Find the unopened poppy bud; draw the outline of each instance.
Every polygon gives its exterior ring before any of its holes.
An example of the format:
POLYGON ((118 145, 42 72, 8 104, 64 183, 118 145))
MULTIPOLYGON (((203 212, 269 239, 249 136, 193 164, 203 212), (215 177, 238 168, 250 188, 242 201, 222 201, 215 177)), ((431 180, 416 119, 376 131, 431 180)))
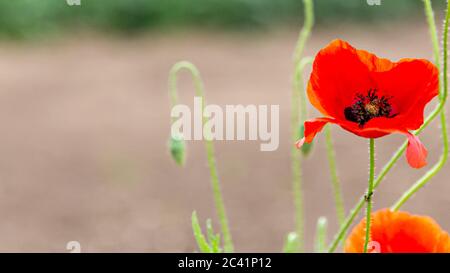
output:
POLYGON ((186 154, 185 150, 186 150, 185 142, 182 136, 180 135, 174 135, 176 136, 171 136, 169 142, 169 146, 171 155, 174 160, 179 166, 183 166, 185 162, 186 154))
MULTIPOLYGON (((306 142, 301 145, 300 149, 303 154, 303 155, 308 156, 310 153, 313 147, 313 143, 306 143, 306 142)), ((299 128, 299 132, 300 138, 301 140, 304 136, 304 133, 305 129, 304 124, 301 124, 299 128)))

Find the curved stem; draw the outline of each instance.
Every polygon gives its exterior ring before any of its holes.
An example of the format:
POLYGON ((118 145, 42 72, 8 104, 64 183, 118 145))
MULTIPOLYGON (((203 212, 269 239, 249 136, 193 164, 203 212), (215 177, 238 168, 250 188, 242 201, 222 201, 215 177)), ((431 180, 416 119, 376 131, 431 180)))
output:
POLYGON ((396 211, 419 190, 428 183, 430 179, 438 173, 446 163, 448 156, 449 148, 448 141, 448 137, 446 125, 446 120, 445 109, 441 113, 441 123, 443 138, 443 143, 444 147, 443 152, 438 162, 422 177, 403 194, 399 199, 391 208, 392 211, 396 211))
POLYGON ((372 201, 374 181, 375 165, 375 143, 374 139, 370 139, 369 142, 369 173, 368 188, 367 192, 365 196, 365 200, 367 204, 366 207, 366 228, 364 248, 364 253, 367 253, 367 248, 370 241, 371 233, 371 217, 372 201))
POLYGON ((312 64, 314 58, 308 57, 303 57, 300 61, 295 68, 293 84, 293 99, 296 99, 292 102, 295 104, 294 108, 295 112, 293 116, 298 114, 297 119, 296 129, 297 136, 296 134, 297 139, 294 141, 298 141, 298 137, 303 137, 297 134, 299 133, 298 126, 306 120, 308 115, 307 110, 307 102, 306 93, 304 87, 304 82, 303 73, 306 66, 312 64), (297 107, 300 106, 300 109, 297 107))
MULTIPOLYGON (((303 58, 295 69, 293 85, 294 85, 292 96, 292 110, 291 119, 292 143, 294 143, 301 137, 299 134, 299 124, 303 123, 307 118, 306 101, 305 92, 303 86, 303 73, 305 66, 312 62, 312 58, 303 58)), ((303 251, 303 239, 304 225, 303 221, 304 217, 303 206, 303 194, 301 180, 301 162, 302 160, 300 151, 293 144, 291 149, 292 177, 292 182, 295 210, 295 228, 297 235, 298 247, 298 251, 303 251)))
MULTIPOLYGON (((337 218, 340 226, 342 224, 345 217, 345 213, 342 194, 340 183, 336 168, 335 159, 335 152, 332 140, 331 130, 328 125, 325 129, 325 133, 327 134, 326 138, 328 158, 330 170, 331 179, 337 213, 337 218)), ((297 64, 303 61, 301 57, 303 53, 306 42, 309 36, 314 23, 314 15, 313 4, 312 0, 304 0, 305 17, 304 26, 302 30, 299 35, 295 52, 294 58, 294 62, 297 64)), ((300 121, 300 125, 305 121, 307 117, 306 107, 306 98, 303 91, 300 92, 301 96, 300 99, 301 108, 300 121)), ((295 79, 299 78, 296 75, 295 79)), ((295 141, 299 139, 297 138, 295 141)))
POLYGON ((354 220, 363 207, 365 202, 365 198, 361 198, 357 203, 345 220, 343 226, 342 224, 339 230, 339 231, 335 236, 333 240, 328 249, 328 252, 331 253, 335 251, 339 243, 344 237, 351 224, 354 220))
MULTIPOLYGON (((210 176, 214 199, 218 217, 221 227, 224 243, 224 252, 233 252, 234 249, 228 223, 228 220, 221 191, 220 182, 218 176, 215 157, 214 146, 209 137, 205 137, 205 145, 209 170, 210 170, 210 176)), ((201 97, 202 101, 202 125, 205 126, 206 119, 203 113, 206 102, 205 103, 204 87, 198 69, 191 63, 184 61, 175 64, 170 71, 169 80, 169 88, 171 104, 172 107, 178 103, 177 88, 177 75, 180 70, 185 69, 189 71, 193 77, 195 88, 196 96, 201 97)))
MULTIPOLYGON (((306 42, 310 35, 314 22, 313 4, 312 0, 303 0, 305 20, 296 45, 294 61, 295 69, 294 73, 292 99, 291 114, 291 120, 292 142, 294 143, 300 138, 299 131, 299 125, 305 120, 307 116, 306 99, 304 95, 303 82, 302 74, 304 67, 312 60, 308 59, 301 59, 306 42)), ((303 249, 304 217, 303 200, 303 195, 301 179, 301 153, 292 145, 291 153, 292 185, 294 199, 295 213, 295 227, 298 238, 298 244, 297 248, 300 253, 303 249)))
POLYGON ((423 0, 424 2, 425 13, 427 21, 429 28, 430 39, 431 39, 433 47, 434 61, 436 66, 440 68, 441 67, 440 62, 440 56, 439 41, 437 32, 437 28, 435 22, 434 11, 433 13, 432 5, 430 0, 423 0))
POLYGON ((340 181, 337 171, 336 162, 335 151, 333 143, 331 128, 330 126, 326 126, 325 131, 327 154, 329 165, 331 179, 335 202, 337 217, 339 225, 340 227, 344 223, 345 217, 345 212, 342 192, 341 188, 340 181))
POLYGON ((311 0, 303 0, 304 8, 304 17, 305 15, 304 23, 303 27, 299 35, 296 45, 294 55, 294 63, 297 65, 300 61, 301 60, 306 43, 310 35, 312 28, 314 24, 314 8, 313 1, 311 0))
MULTIPOLYGON (((392 206, 391 210, 396 211, 419 190, 429 182, 431 178, 439 172, 445 164, 448 158, 449 147, 446 117, 445 109, 441 109, 440 116, 441 125, 443 146, 444 146, 442 154, 438 162, 423 176, 402 195, 396 203, 392 206)), ((449 7, 447 7, 446 17, 444 22, 443 41, 443 60, 442 85, 440 97, 444 104, 448 93, 448 78, 447 74, 448 70, 448 32, 450 13, 449 7)), ((438 41, 432 38, 433 42, 433 46, 435 54, 435 58, 439 61, 439 45, 438 41)), ((425 0, 425 4, 428 17, 433 16, 433 13, 431 8, 431 4, 429 0, 425 0)), ((431 36, 433 37, 437 36, 435 25, 430 24, 430 28, 431 36), (434 25, 434 31, 432 30, 434 25)), ((429 21, 434 22, 434 17, 433 17, 431 21, 429 17, 429 21)))
MULTIPOLYGON (((349 227, 363 207, 365 200, 362 196, 347 217, 344 223, 340 228, 329 247, 328 252, 334 252, 336 249, 339 243, 344 237, 349 227)), ((437 31, 436 26, 434 23, 434 17, 431 5, 430 0, 424 0, 426 17, 429 24, 430 33, 432 36, 433 48, 435 63, 440 71, 440 56, 439 43, 437 40, 437 31)), ((419 129, 415 131, 415 135, 419 135, 442 111, 445 105, 448 94, 448 88, 443 88, 441 85, 440 96, 440 101, 433 110, 426 118, 423 124, 419 129)), ((407 147, 407 141, 405 141, 397 150, 388 162, 384 166, 379 174, 376 178, 374 184, 375 190, 405 151, 407 147)), ((447 6, 447 13, 444 25, 444 58, 444 66, 446 66, 447 58, 447 47, 449 14, 449 10, 447 6)), ((446 74, 442 74, 444 85, 446 84, 447 78, 446 74)), ((427 181, 432 177, 428 177, 426 181, 427 181)))
MULTIPOLYGON (((329 247, 328 252, 332 253, 335 251, 339 243, 344 237, 347 231, 352 223, 363 207, 365 201, 365 197, 361 197, 358 201, 345 220, 343 226, 342 224, 340 228, 329 247)), ((390 160, 386 163, 376 178, 374 182, 374 189, 376 189, 380 184, 386 176, 389 171, 393 168, 395 164, 403 154, 407 147, 407 141, 405 141, 397 150, 393 155, 390 160)), ((419 135, 428 125, 441 111, 445 103, 440 102, 434 110, 429 114, 421 128, 416 131, 414 135, 419 135)))

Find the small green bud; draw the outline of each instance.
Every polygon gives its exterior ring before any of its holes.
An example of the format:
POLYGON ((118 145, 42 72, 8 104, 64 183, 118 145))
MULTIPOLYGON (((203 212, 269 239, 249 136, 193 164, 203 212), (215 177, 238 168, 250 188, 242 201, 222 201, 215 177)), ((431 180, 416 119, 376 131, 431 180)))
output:
POLYGON ((298 234, 295 232, 289 232, 286 237, 284 246, 283 251, 285 253, 294 253, 298 251, 299 239, 298 234))
POLYGON ((171 137, 169 141, 169 146, 171 155, 174 160, 179 166, 183 166, 185 162, 186 154, 185 149, 186 151, 186 147, 185 142, 182 136, 180 135, 171 136, 171 137))
POLYGON ((318 253, 322 253, 326 251, 327 231, 327 218, 325 217, 320 217, 317 222, 315 240, 315 251, 318 253))
MULTIPOLYGON (((300 149, 304 156, 308 156, 310 153, 313 147, 313 143, 306 143, 306 141, 300 149)), ((304 137, 304 126, 302 123, 299 128, 299 131, 300 139, 304 137)))

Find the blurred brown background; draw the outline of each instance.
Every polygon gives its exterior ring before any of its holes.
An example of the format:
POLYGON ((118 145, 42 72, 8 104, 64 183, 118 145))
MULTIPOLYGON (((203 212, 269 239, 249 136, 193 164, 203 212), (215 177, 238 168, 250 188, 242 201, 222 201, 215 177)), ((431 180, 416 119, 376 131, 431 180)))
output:
MULTIPOLYGON (((217 226, 203 142, 189 141, 187 163, 184 168, 177 167, 169 156, 167 145, 170 128, 167 76, 171 66, 179 60, 189 60, 199 67, 205 83, 208 102, 223 106, 227 104, 280 104, 280 148, 274 152, 259 152, 259 142, 236 141, 216 143, 218 168, 236 250, 254 252, 281 251, 285 235, 294 229, 294 214, 291 187, 289 123, 293 50, 299 24, 289 23, 275 29, 251 32, 216 31, 192 29, 179 32, 152 31, 133 36, 112 35, 90 30, 75 31, 67 36, 18 39, 4 38, 0 43, 0 123, 2 127, 0 139, 0 251, 65 252, 66 243, 73 240, 80 241, 83 252, 164 252, 197 251, 190 225, 190 217, 193 210, 197 211, 202 222, 211 216, 217 226)), ((312 56, 334 38, 345 39, 355 46, 395 60, 404 57, 433 58, 424 17, 419 11, 414 20, 358 24, 345 22, 319 25, 314 31, 305 53, 312 56)), ((316 139, 313 153, 304 164, 304 177, 307 251, 311 251, 316 220, 321 215, 329 219, 329 239, 337 229, 323 135, 316 139)), ((344 189, 345 206, 348 211, 365 191, 368 170, 367 141, 333 126, 339 171, 344 189)), ((447 166, 429 184, 404 206, 404 210, 433 217, 444 229, 450 230, 449 167, 447 166)), ((427 170, 411 170, 403 157, 374 194, 375 209, 391 206, 403 192, 427 170)), ((399 134, 376 140, 378 171, 405 138, 399 134)), ((429 165, 433 164, 441 153, 440 132, 436 121, 420 136, 429 151, 429 165)), ((189 74, 182 73, 179 85, 182 102, 191 105, 194 94, 189 74)), ((311 108, 311 116, 318 114, 311 108)))

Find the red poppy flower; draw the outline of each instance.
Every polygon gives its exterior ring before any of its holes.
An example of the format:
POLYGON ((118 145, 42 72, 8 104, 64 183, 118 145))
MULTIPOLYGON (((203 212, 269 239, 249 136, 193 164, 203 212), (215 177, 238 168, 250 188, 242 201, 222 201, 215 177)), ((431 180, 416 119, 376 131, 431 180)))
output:
POLYGON ((427 151, 416 135, 412 135, 409 131, 418 129, 423 123, 423 114, 425 106, 438 94, 438 70, 430 61, 419 59, 403 59, 398 62, 392 62, 386 59, 380 58, 366 51, 355 49, 345 41, 335 40, 317 54, 313 66, 313 70, 309 80, 307 93, 310 101, 325 117, 318 118, 306 121, 304 138, 297 142, 297 147, 301 147, 305 142, 310 143, 318 132, 328 123, 338 124, 344 129, 364 138, 377 138, 393 133, 402 133, 408 137, 408 146, 406 156, 410 165, 415 168, 423 167, 426 163, 427 151))
MULTIPOLYGON (((442 230, 431 217, 412 215, 406 212, 393 212, 388 209, 384 209, 373 213, 371 217, 371 237, 372 245, 378 245, 380 253, 450 253, 450 237, 448 233, 442 230)), ((344 249, 345 253, 362 253, 365 240, 365 230, 366 224, 364 218, 353 230, 346 241, 344 249)))

